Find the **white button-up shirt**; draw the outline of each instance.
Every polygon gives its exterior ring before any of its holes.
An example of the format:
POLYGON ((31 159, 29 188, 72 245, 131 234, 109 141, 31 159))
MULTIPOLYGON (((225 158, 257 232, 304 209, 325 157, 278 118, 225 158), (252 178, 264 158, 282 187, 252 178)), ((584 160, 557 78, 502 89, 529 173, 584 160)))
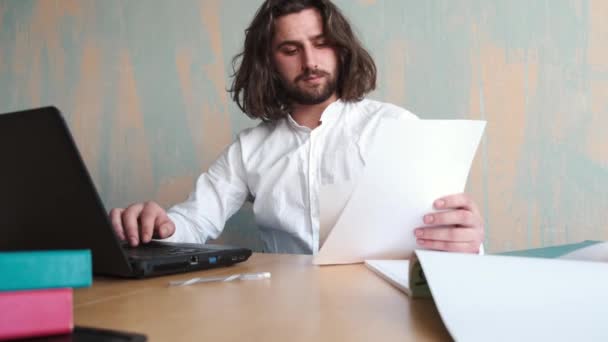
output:
POLYGON ((236 212, 250 195, 254 197, 253 210, 265 251, 276 253, 316 253, 319 248, 319 189, 321 185, 355 181, 363 169, 367 154, 381 119, 418 119, 415 115, 396 105, 365 99, 358 102, 344 102, 339 100, 329 105, 322 114, 321 123, 316 129, 312 129, 298 125, 290 116, 272 123, 262 123, 255 127, 242 131, 235 140, 197 181, 195 189, 186 201, 171 207, 167 213, 176 226, 176 233, 167 241, 204 243, 208 238, 217 238, 223 230, 226 220, 236 212))

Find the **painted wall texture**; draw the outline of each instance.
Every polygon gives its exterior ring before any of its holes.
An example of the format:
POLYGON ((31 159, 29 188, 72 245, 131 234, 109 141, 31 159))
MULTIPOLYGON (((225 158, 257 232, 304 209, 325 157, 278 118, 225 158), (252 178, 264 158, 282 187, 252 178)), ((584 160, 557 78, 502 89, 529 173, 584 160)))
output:
MULTIPOLYGON (((468 190, 481 206, 486 220, 486 248, 492 252, 592 239, 608 239, 608 84, 608 1, 600 0, 383 0, 336 0, 374 57, 379 69, 379 88, 369 97, 402 105, 423 118, 467 118, 488 120, 488 126, 469 179, 468 190)), ((261 1, 234 0, 128 1, 107 0, 0 0, 0 112, 53 104, 63 110, 107 209, 150 198, 166 206, 186 198, 196 179, 241 129, 257 124, 238 111, 225 90, 230 84, 231 58, 240 51, 244 31, 261 1)), ((229 241, 257 245, 250 211, 246 207, 229 222, 226 232, 229 241)))

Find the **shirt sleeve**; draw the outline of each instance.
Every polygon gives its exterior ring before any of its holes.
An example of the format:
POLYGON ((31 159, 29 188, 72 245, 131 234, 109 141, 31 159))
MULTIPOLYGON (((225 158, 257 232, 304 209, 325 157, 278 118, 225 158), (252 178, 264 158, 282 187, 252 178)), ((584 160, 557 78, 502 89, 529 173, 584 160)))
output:
POLYGON ((195 188, 186 201, 175 205, 168 210, 168 215, 175 225, 176 231, 172 236, 162 241, 178 242, 203 243, 210 238, 216 239, 223 230, 225 223, 243 204, 249 192, 246 180, 245 169, 242 157, 240 139, 236 139, 210 167, 208 171, 199 176, 195 188))

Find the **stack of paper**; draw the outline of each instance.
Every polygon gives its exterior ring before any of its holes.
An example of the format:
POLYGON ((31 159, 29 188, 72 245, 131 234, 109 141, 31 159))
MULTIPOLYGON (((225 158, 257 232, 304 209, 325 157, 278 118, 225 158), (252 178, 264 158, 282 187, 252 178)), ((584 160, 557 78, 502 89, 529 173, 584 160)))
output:
POLYGON ((388 282, 408 295, 412 295, 409 286, 409 260, 366 260, 365 262, 366 266, 388 282))
MULTIPOLYGON (((531 341, 540 340, 563 341, 581 340, 588 341, 608 341, 608 329, 603 322, 608 306, 608 263, 602 262, 608 255, 608 243, 600 243, 585 247, 554 259, 490 255, 484 256, 417 250, 414 261, 424 272, 425 285, 428 291, 423 295, 432 296, 446 327, 454 339, 460 341, 531 341)), ((411 260, 367 260, 366 265, 390 283, 414 298, 421 288, 412 285, 415 275, 415 268, 410 269, 411 260)), ((557 249, 562 246, 552 246, 545 249, 557 249)))
POLYGON ((427 251, 416 251, 434 300, 445 325, 456 341, 608 341, 608 327, 605 322, 608 311, 608 263, 504 256, 485 256, 427 251))

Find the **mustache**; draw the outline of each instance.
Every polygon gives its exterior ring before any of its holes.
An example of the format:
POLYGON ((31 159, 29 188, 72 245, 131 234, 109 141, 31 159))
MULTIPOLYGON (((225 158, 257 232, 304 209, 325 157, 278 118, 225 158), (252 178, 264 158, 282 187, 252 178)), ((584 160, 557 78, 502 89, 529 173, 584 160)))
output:
POLYGON ((328 77, 330 74, 326 71, 319 69, 314 69, 307 68, 303 73, 299 75, 295 78, 295 82, 297 82, 310 77, 319 77, 323 76, 328 77))

